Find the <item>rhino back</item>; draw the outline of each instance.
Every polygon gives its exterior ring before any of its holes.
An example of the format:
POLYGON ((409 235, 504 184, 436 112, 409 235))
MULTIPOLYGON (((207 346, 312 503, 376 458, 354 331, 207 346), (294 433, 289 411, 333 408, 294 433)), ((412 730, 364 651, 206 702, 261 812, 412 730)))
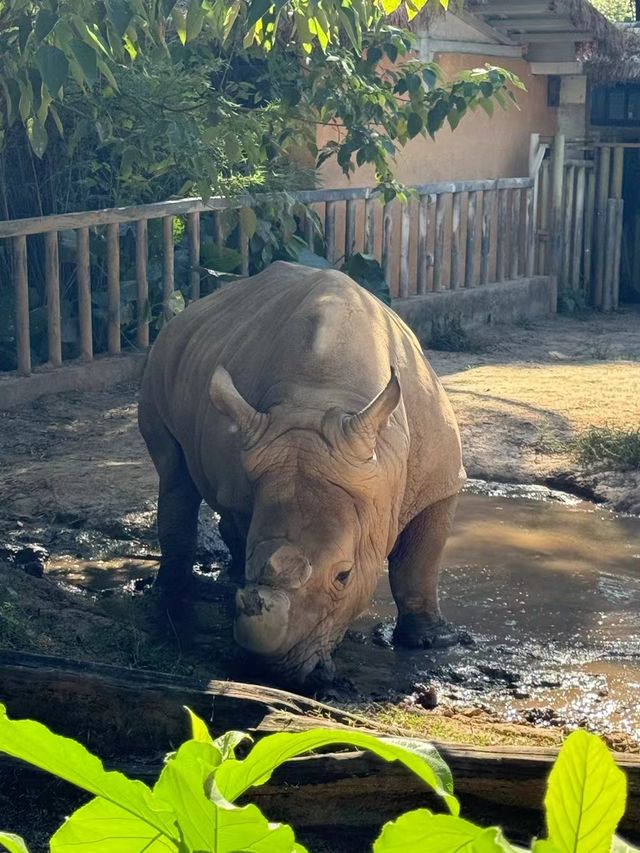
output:
POLYGON ((239 392, 260 411, 284 403, 305 408, 326 409, 337 406, 354 412, 370 401, 388 382, 391 363, 397 367, 402 387, 404 407, 393 416, 410 437, 410 453, 403 515, 412 515, 421 505, 453 494, 459 487, 461 475, 460 448, 456 424, 446 396, 425 359, 416 338, 396 314, 342 273, 277 262, 261 273, 196 302, 171 321, 155 342, 145 374, 144 385, 164 423, 182 446, 193 477, 209 503, 219 503, 221 490, 232 502, 244 503, 248 492, 239 463, 240 441, 209 401, 208 386, 216 366, 221 364, 229 371, 239 392))

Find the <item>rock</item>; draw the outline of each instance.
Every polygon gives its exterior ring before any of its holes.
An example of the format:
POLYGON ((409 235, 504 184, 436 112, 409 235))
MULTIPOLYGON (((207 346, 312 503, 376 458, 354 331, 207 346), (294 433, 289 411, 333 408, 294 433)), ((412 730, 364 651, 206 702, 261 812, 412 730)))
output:
POLYGON ((0 547, 0 560, 4 560, 8 563, 13 565, 28 574, 35 577, 41 577, 44 575, 45 565, 49 557, 49 552, 43 547, 37 544, 18 544, 9 543, 0 547))
POLYGON ((438 705, 438 695, 435 685, 431 684, 426 685, 422 683, 415 684, 415 690, 413 694, 414 703, 425 709, 430 710, 434 708, 438 705))

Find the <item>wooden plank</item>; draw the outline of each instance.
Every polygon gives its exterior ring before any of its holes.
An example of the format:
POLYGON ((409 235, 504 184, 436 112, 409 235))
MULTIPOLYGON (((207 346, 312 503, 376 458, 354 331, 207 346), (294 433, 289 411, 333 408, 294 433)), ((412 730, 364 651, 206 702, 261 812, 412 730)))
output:
POLYGON ((356 222, 357 210, 356 206, 357 202, 354 200, 347 200, 346 205, 345 234, 345 260, 347 260, 356 252, 356 222))
POLYGON ((611 149, 608 145, 599 149, 597 172, 597 195, 595 225, 595 277, 593 293, 593 304, 595 308, 602 308, 604 303, 606 256, 606 237, 607 201, 609 197, 609 192, 611 157, 611 149))
POLYGON ((459 289, 460 285, 460 269, 461 265, 460 250, 461 202, 461 193, 454 193, 452 197, 451 241, 450 289, 459 289))
POLYGON ((164 317, 165 320, 169 319, 168 303, 174 292, 174 254, 173 231, 173 216, 166 216, 163 220, 163 295, 164 317))
POLYGON ((147 266, 148 262, 148 233, 147 220, 139 220, 136 224, 136 271, 137 293, 137 346, 143 349, 149 347, 149 306, 147 266))
POLYGON ((337 202, 331 201, 326 203, 325 212, 325 229, 326 257, 332 265, 336 263, 336 216, 337 202))
POLYGON ((605 259, 604 287, 602 305, 602 310, 607 312, 612 310, 613 304, 614 279, 615 273, 616 234, 617 216, 617 199, 608 199, 607 206, 604 255, 605 259))
MULTIPOLYGON (((184 199, 151 204, 67 214, 11 220, 0 222, 0 238, 75 229, 112 223, 124 223, 137 221, 141 219, 157 219, 172 216, 184 216, 190 213, 206 213, 217 210, 236 209, 246 205, 252 206, 258 201, 280 200, 288 198, 288 194, 275 193, 256 196, 239 196, 232 198, 213 197, 205 203, 199 198, 184 199)), ((305 204, 315 204, 344 201, 351 199, 366 199, 371 193, 370 187, 301 191, 295 193, 296 201, 305 204)), ((451 182, 437 182, 412 186, 418 195, 478 191, 495 188, 496 183, 493 179, 451 182)), ((518 188, 523 189, 533 185, 533 179, 529 177, 497 179, 498 189, 518 188)))
POLYGON ((508 229, 509 225, 508 208, 509 199, 507 190, 498 190, 498 214, 497 237, 496 274, 496 280, 500 282, 505 280, 508 268, 509 246, 509 236, 508 229))
POLYGON ((510 191, 511 199, 511 225, 510 229, 511 237, 511 246, 510 265, 509 270, 511 279, 518 279, 520 272, 520 231, 521 209, 521 199, 519 190, 510 191))
POLYGON ((108 354, 117 355, 121 350, 120 299, 120 262, 119 227, 118 223, 107 224, 106 247, 107 270, 108 310, 108 354))
POLYGON ((393 228, 393 203, 389 202, 384 205, 383 210, 383 222, 382 265, 385 281, 388 287, 391 287, 392 242, 393 228))
POLYGON ((418 238, 417 261, 417 292, 420 296, 427 292, 428 257, 428 196, 420 196, 418 206, 418 238))
POLYGON ((591 302, 593 290, 593 283, 592 279, 593 271, 593 266, 592 262, 593 256, 594 224, 596 197, 596 174, 594 169, 590 169, 587 175, 587 182, 584 225, 583 268, 583 283, 585 298, 587 302, 591 302))
POLYGON ((57 232, 48 232, 45 236, 45 270, 47 313, 48 354, 49 362, 55 367, 61 366, 62 362, 60 291, 59 247, 57 232))
POLYGON ((525 273, 527 277, 532 277, 535 272, 536 250, 535 227, 537 208, 536 202, 537 194, 537 187, 526 190, 525 203, 525 273))
POLYGON ((442 279, 444 254, 445 234, 445 220, 446 206, 444 194, 438 194, 436 200, 435 219, 436 231, 435 235, 434 256, 433 289, 437 293, 442 290, 442 279))
POLYGON ((575 196, 575 184, 576 180, 575 171, 575 167, 571 166, 565 169, 565 190, 563 228, 563 254, 562 277, 561 282, 563 287, 569 287, 571 280, 572 240, 571 238, 575 216, 574 200, 575 196))
POLYGON ((551 194, 550 189, 551 178, 549 161, 545 160, 541 167, 541 183, 540 192, 539 215, 536 230, 537 236, 538 258, 538 271, 542 274, 546 274, 548 270, 550 238, 549 224, 550 218, 550 198, 551 194))
POLYGON ((561 282, 563 254, 563 234, 562 230, 563 214, 564 180, 565 134, 557 134, 554 140, 553 153, 553 173, 551 191, 551 220, 550 231, 552 238, 550 250, 551 254, 549 268, 552 286, 551 305, 553 311, 557 311, 557 295, 561 282))
POLYGON ((224 246, 224 230, 223 215, 222 211, 216 211, 213 215, 213 232, 215 245, 220 248, 224 246))
POLYGON ((76 267, 77 275, 80 350, 82 362, 91 362, 93 358, 93 344, 90 267, 90 242, 88 226, 77 229, 76 236, 76 267))
POLYGON ((365 199, 364 248, 364 253, 370 255, 375 255, 375 219, 377 200, 372 198, 365 199))
POLYGON ((405 298, 409 296, 410 258, 411 209, 410 201, 402 204, 401 221, 400 262, 399 294, 400 298, 405 298))
POLYGON ((613 149, 613 161, 611 181, 611 197, 618 199, 622 198, 624 166, 624 148, 619 145, 615 145, 613 149))
MULTIPOLYGON (((434 234, 434 253, 428 252, 426 257, 427 265, 427 292, 433 291, 434 287, 434 279, 435 259, 434 255, 435 251, 435 226, 436 222, 437 194, 429 194, 427 197, 427 235, 434 234)), ((429 236, 426 238, 429 240, 429 236)))
POLYGON ((30 332, 29 319, 28 273, 27 262, 27 245, 25 236, 16 236, 12 242, 12 274, 15 302, 15 324, 17 367, 18 373, 23 376, 28 376, 31 372, 30 332))
POLYGON ((465 269, 464 284, 465 288, 473 287, 475 283, 475 266, 477 219, 478 192, 469 193, 468 200, 466 241, 465 264, 465 269))
POLYGON ((582 268, 584 229, 586 176, 586 169, 583 167, 576 167, 576 179, 575 210, 573 234, 571 285, 574 290, 580 289, 582 268))
POLYGON ((623 224, 624 202, 621 197, 616 200, 616 207, 614 259, 614 267, 612 287, 612 309, 617 310, 619 306, 620 278, 621 259, 622 255, 623 229, 623 224))
POLYGON ((491 251, 491 226, 493 215, 495 193, 491 191, 484 191, 482 198, 481 248, 480 273, 480 285, 487 284, 489 279, 490 251, 491 251))
POLYGON ((200 268, 200 214, 196 212, 188 214, 187 220, 187 228, 189 252, 190 282, 190 295, 191 301, 195 301, 200 298, 200 283, 201 279, 200 268))

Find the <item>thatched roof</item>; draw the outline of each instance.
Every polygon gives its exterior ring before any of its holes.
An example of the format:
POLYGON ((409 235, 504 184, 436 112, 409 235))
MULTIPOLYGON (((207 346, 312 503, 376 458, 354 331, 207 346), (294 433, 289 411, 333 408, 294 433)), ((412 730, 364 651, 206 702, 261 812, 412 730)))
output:
POLYGON ((618 29, 623 38, 622 49, 615 53, 600 52, 591 58, 585 65, 585 69, 589 77, 596 82, 609 83, 640 80, 640 23, 625 25, 618 25, 618 29))

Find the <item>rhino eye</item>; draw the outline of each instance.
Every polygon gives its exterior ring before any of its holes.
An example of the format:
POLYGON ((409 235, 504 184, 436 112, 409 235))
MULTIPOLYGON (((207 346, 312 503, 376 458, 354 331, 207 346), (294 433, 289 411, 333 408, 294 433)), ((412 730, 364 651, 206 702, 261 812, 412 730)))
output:
POLYGON ((351 573, 351 569, 342 571, 337 575, 335 579, 338 584, 344 587, 348 580, 351 573))

